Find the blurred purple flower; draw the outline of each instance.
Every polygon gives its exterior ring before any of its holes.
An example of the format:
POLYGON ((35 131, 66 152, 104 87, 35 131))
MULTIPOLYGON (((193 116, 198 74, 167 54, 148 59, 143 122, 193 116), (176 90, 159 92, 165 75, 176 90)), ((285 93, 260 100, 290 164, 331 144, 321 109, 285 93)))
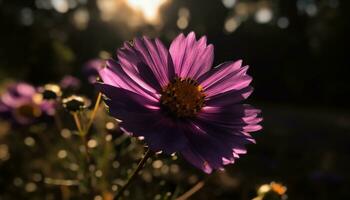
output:
POLYGON ((64 76, 60 82, 60 84, 59 84, 62 89, 67 90, 67 89, 71 90, 75 90, 79 89, 81 85, 81 81, 77 78, 73 76, 69 75, 65 75, 67 76, 64 76))
POLYGON ((32 123, 36 121, 41 118, 51 116, 55 113, 55 103, 51 101, 46 101, 42 99, 42 95, 38 93, 35 87, 26 83, 21 82, 10 85, 6 90, 0 97, 0 118, 12 121, 14 124, 27 125, 32 123))
POLYGON ((98 71, 103 68, 105 64, 105 60, 101 59, 92 59, 85 63, 84 67, 83 68, 83 73, 90 83, 95 83, 98 76, 98 71))
POLYGON ((214 56, 213 45, 206 43, 206 37, 196 40, 195 34, 191 32, 186 38, 182 33, 172 42, 169 51, 159 39, 151 40, 145 37, 141 38, 136 38, 132 44, 127 42, 117 53, 118 61, 112 60, 107 61, 107 67, 100 70, 99 74, 104 83, 96 83, 97 88, 106 96, 105 101, 109 108, 110 114, 121 121, 120 127, 127 132, 135 136, 143 136, 146 142, 153 151, 162 151, 168 154, 179 152, 187 160, 195 166, 210 174, 213 169, 222 169, 224 165, 232 163, 242 154, 246 153, 245 144, 256 142, 249 133, 260 130, 262 126, 258 124, 262 119, 259 110, 240 102, 246 99, 252 93, 253 89, 249 84, 253 79, 246 74, 248 66, 242 67, 242 61, 226 62, 212 69, 214 56))

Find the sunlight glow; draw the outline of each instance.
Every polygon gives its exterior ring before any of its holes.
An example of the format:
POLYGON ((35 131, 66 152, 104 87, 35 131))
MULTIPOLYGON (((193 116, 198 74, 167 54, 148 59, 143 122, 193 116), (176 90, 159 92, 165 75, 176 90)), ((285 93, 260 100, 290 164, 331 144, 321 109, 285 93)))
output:
POLYGON ((162 5, 168 1, 166 0, 126 0, 127 5, 136 11, 137 11, 141 12, 145 19, 149 22, 151 22, 157 20, 159 14, 159 10, 162 5))
MULTIPOLYGON (((100 12, 101 19, 106 22, 113 22, 123 27, 127 26, 129 28, 133 30, 146 25, 151 25, 160 28, 163 24, 163 19, 161 16, 161 8, 165 8, 167 4, 171 2, 171 0, 97 0, 97 7, 99 8, 100 12)), ((128 35, 128 30, 124 30, 125 34, 128 35)))

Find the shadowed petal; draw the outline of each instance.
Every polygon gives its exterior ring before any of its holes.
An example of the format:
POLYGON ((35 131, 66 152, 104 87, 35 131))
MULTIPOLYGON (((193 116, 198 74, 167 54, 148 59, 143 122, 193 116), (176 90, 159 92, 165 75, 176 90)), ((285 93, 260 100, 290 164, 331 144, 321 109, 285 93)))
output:
POLYGON ((207 45, 206 41, 206 37, 202 37, 201 39, 197 41, 194 32, 191 32, 186 38, 182 33, 173 41, 170 47, 169 51, 173 60, 175 71, 176 74, 183 78, 188 77, 196 79, 208 71, 209 71, 213 63, 214 55, 213 49, 213 45, 207 45))
POLYGON ((133 135, 138 136, 143 136, 145 141, 152 150, 156 152, 161 151, 164 153, 169 155, 175 152, 177 152, 184 148, 187 142, 187 139, 183 133, 183 129, 180 124, 164 116, 159 112, 153 112, 152 115, 127 114, 126 117, 129 119, 121 122, 120 126, 124 128, 133 135))
POLYGON ((118 48, 117 54, 118 60, 121 66, 126 72, 127 74, 132 73, 142 79, 147 83, 154 88, 160 92, 161 88, 160 84, 150 68, 141 60, 141 57, 135 47, 130 44, 129 42, 125 42, 123 47, 119 49, 118 48))
POLYGON ((113 86, 101 83, 97 83, 96 86, 99 91, 106 95, 108 99, 104 100, 108 106, 110 114, 121 121, 120 126, 126 131, 135 136, 143 136, 146 142, 153 151, 157 151, 161 150, 169 154, 181 150, 186 143, 186 139, 182 131, 183 128, 175 121, 162 115, 158 103, 151 101, 141 95, 119 88, 113 87, 113 86))
POLYGON ((251 106, 235 105, 230 107, 220 108, 208 108, 201 112, 196 119, 192 120, 192 126, 186 129, 188 131, 186 135, 189 142, 188 147, 181 151, 186 160, 207 173, 210 173, 214 169, 221 169, 224 165, 233 163, 237 157, 238 159, 240 154, 246 154, 246 149, 244 145, 255 142, 248 132, 260 130, 261 126, 257 124, 262 120, 258 116, 259 110, 249 107, 251 106))
POLYGON ((151 40, 145 37, 141 38, 137 38, 134 40, 135 44, 135 48, 138 52, 141 60, 150 68, 157 80, 160 84, 163 87, 167 85, 174 75, 174 73, 172 63, 168 51, 162 43, 158 39, 154 40, 151 40))
POLYGON ((188 146, 181 151, 181 155, 190 163, 196 167, 202 170, 206 173, 209 174, 211 173, 213 169, 212 168, 207 162, 194 148, 189 145, 186 145, 188 146))
MULTIPOLYGON (((200 119, 193 122, 196 124, 204 130, 210 135, 214 138, 219 141, 223 141, 225 142, 221 144, 227 147, 225 148, 231 149, 232 153, 230 156, 225 156, 223 160, 223 164, 229 164, 230 162, 233 163, 235 158, 239 158, 240 153, 241 154, 245 154, 246 150, 245 146, 246 144, 255 143, 255 141, 246 130, 240 130, 240 128, 236 127, 229 127, 225 125, 214 122, 204 119, 200 119)), ((261 130, 261 126, 257 129, 252 131, 254 131, 261 130)), ((244 125, 247 126, 251 126, 248 124, 244 125)))
POLYGON ((207 173, 211 173, 211 169, 221 169, 223 166, 223 158, 227 158, 229 160, 233 160, 233 150, 228 146, 226 141, 224 142, 219 140, 219 138, 216 138, 214 133, 209 134, 207 130, 203 129, 196 124, 192 123, 187 130, 186 135, 188 139, 188 147, 184 149, 181 153, 189 162, 196 166, 200 168, 207 173))
POLYGON ((220 78, 222 78, 222 76, 228 74, 237 70, 242 67, 242 60, 239 60, 235 62, 230 61, 226 62, 225 62, 215 67, 211 70, 199 77, 198 82, 201 83, 202 86, 206 86, 212 82, 220 78))
POLYGON ((146 98, 146 97, 131 91, 126 90, 122 88, 119 88, 105 83, 101 83, 97 82, 99 83, 95 83, 96 89, 103 93, 107 99, 105 99, 105 103, 106 102, 108 106, 111 105, 117 106, 116 107, 112 109, 120 109, 121 111, 128 110, 126 111, 145 112, 147 113, 151 110, 148 108, 154 108, 154 110, 159 110, 158 102, 151 99, 146 98))
POLYGON ((246 99, 250 96, 253 91, 253 88, 250 86, 247 87, 240 90, 233 90, 218 94, 214 96, 206 97, 206 105, 209 106, 223 106, 235 104, 240 102, 246 99))
POLYGON ((259 116, 261 112, 259 109, 256 109, 249 105, 241 104, 234 104, 236 105, 232 105, 223 107, 211 107, 207 106, 202 109, 198 114, 197 119, 201 119, 218 124, 225 125, 228 127, 235 127, 235 126, 243 128, 245 124, 246 125, 259 123, 261 121, 261 117, 259 117, 259 116))
POLYGON ((222 107, 204 107, 200 113, 195 121, 202 124, 204 126, 209 126, 206 128, 212 128, 224 133, 234 134, 240 136, 245 137, 251 141, 255 142, 249 133, 250 132, 261 130, 261 126, 257 124, 262 121, 262 118, 259 116, 261 112, 259 109, 256 109, 248 105, 244 105, 236 104, 238 105, 233 105, 222 107))

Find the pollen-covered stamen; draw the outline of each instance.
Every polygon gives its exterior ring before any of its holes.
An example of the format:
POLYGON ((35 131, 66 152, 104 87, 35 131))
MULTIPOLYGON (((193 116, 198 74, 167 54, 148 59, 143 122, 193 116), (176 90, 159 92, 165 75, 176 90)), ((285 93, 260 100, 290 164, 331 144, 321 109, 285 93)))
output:
POLYGON ((161 97, 161 103, 164 108, 172 115, 179 118, 186 117, 194 117, 199 110, 204 106, 204 101, 205 95, 203 92, 202 88, 195 80, 187 78, 187 79, 176 78, 171 82, 162 90, 161 97))

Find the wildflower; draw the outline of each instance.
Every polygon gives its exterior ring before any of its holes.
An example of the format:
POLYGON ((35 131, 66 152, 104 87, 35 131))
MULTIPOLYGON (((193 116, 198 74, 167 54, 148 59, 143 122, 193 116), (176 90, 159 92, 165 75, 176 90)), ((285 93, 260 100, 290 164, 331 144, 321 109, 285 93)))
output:
POLYGON ((61 80, 59 85, 60 85, 62 89, 67 90, 76 90, 80 88, 81 84, 81 83, 79 79, 75 77, 70 75, 67 75, 63 77, 62 80, 61 80))
POLYGON ((91 59, 93 60, 89 60, 84 66, 83 69, 83 73, 87 78, 90 83, 95 83, 98 77, 98 70, 102 69, 103 68, 105 64, 105 60, 101 59, 91 59))
POLYGON ((97 89, 105 95, 105 101, 109 108, 110 114, 121 121, 120 127, 127 132, 137 137, 142 136, 151 149, 156 152, 161 151, 170 155, 174 152, 178 152, 187 160, 195 166, 210 174, 213 169, 222 169, 224 165, 232 163, 242 154, 246 153, 245 144, 256 142, 249 133, 262 129, 258 124, 262 119, 258 116, 261 111, 240 102, 249 96, 253 90, 249 85, 252 78, 246 74, 248 67, 242 67, 242 61, 226 62, 212 69, 214 56, 213 51, 213 45, 206 45, 206 37, 197 40, 193 32, 186 37, 181 33, 172 43, 168 51, 159 39, 152 40, 145 37, 135 39, 132 43, 126 42, 122 48, 118 50, 117 55, 119 61, 113 60, 107 60, 107 67, 100 70, 99 75, 104 83, 96 83, 97 89))
POLYGON ((33 123, 39 120, 40 118, 49 117, 53 115, 55 111, 55 107, 53 103, 45 101, 35 87, 26 83, 21 82, 10 85, 4 93, 0 97, 0 117, 11 121, 15 124, 26 125, 33 123))

